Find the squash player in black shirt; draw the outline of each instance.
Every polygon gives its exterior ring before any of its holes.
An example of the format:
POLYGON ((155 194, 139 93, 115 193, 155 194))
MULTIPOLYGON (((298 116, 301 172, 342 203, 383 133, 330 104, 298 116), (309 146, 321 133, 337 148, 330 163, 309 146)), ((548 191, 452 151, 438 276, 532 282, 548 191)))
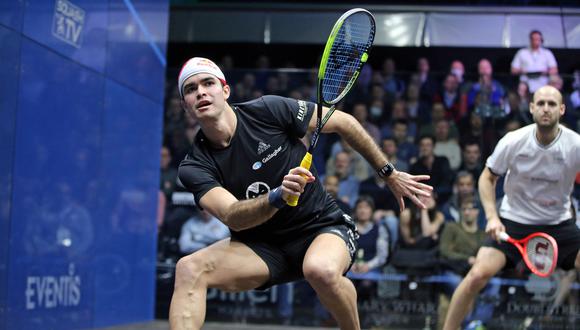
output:
MULTIPOLYGON (((213 62, 205 58, 195 57, 186 62, 179 75, 179 89, 184 109, 199 121, 201 128, 194 141, 192 148, 179 167, 179 179, 194 195, 197 205, 218 218, 230 228, 231 237, 183 258, 177 263, 175 286, 169 314, 171 329, 200 329, 204 321, 207 288, 217 288, 227 291, 241 291, 253 289, 265 289, 273 285, 305 278, 317 293, 320 300, 332 314, 342 329, 360 329, 356 304, 356 292, 352 283, 344 275, 351 266, 356 245, 356 231, 352 220, 340 210, 334 200, 325 192, 314 168, 309 171, 298 166, 307 149, 300 139, 316 127, 315 103, 275 96, 266 96, 244 103, 229 105, 230 89, 222 72, 213 62), (286 206, 289 195, 300 196, 298 207, 286 206)), ((322 131, 338 133, 369 161, 384 178, 403 209, 405 196, 423 208, 421 197, 430 195, 432 188, 420 182, 430 177, 421 175, 414 176, 395 170, 370 137, 352 116, 336 110, 322 131)))

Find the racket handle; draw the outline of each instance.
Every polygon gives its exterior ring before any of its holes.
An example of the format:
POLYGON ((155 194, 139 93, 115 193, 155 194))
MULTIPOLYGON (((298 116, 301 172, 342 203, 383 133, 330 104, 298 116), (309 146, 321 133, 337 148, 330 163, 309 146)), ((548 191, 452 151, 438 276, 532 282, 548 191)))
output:
POLYGON ((500 240, 507 242, 509 241, 510 237, 506 232, 500 232, 499 236, 500 240))
MULTIPOLYGON (((299 166, 308 170, 310 169, 312 161, 312 154, 308 152, 307 152, 303 158, 299 166)), ((287 205, 291 206, 293 207, 297 205, 298 203, 299 196, 290 195, 287 201, 287 205)), ((303 175, 303 177, 305 177, 306 178, 307 177, 303 175)))

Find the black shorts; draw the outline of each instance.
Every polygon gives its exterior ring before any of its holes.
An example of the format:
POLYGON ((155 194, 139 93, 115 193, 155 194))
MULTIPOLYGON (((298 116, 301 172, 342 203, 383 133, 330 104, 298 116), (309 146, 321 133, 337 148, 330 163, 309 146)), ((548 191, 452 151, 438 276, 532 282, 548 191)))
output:
MULTIPOLYGON (((558 257, 557 266, 565 270, 569 270, 574 268, 575 259, 580 247, 580 230, 576 225, 573 219, 567 220, 555 225, 527 225, 518 223, 507 219, 501 218, 502 222, 506 228, 506 232, 514 239, 520 239, 524 238, 530 234, 536 232, 544 232, 554 237, 558 245, 558 257)), ((506 268, 512 268, 519 264, 522 260, 521 255, 515 246, 509 243, 505 242, 498 243, 498 242, 489 238, 482 245, 495 248, 501 251, 506 255, 507 261, 506 268)))
POLYGON ((305 254, 310 245, 317 236, 324 233, 330 233, 338 236, 342 238, 346 245, 351 259, 350 264, 347 270, 351 267, 354 260, 354 255, 358 245, 356 241, 358 236, 353 221, 341 211, 336 211, 323 216, 330 217, 335 217, 337 224, 324 227, 315 230, 297 234, 294 239, 284 243, 276 242, 271 242, 264 240, 254 240, 231 238, 245 244, 253 250, 267 264, 270 274, 269 280, 263 285, 255 289, 264 290, 275 285, 295 281, 304 278, 302 267, 305 254))

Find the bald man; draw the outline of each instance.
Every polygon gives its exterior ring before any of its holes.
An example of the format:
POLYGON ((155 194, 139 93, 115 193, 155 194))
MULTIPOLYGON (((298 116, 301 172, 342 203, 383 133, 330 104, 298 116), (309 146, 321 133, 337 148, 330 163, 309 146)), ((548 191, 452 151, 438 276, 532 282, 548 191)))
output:
POLYGON ((498 242, 499 232, 506 232, 514 238, 521 239, 534 232, 541 231, 551 235, 557 240, 559 251, 557 266, 566 270, 575 268, 580 271, 580 229, 575 225, 571 211, 571 195, 576 174, 580 168, 580 135, 558 123, 565 111, 561 93, 552 86, 544 86, 536 91, 530 104, 530 110, 535 123, 508 133, 499 141, 492 155, 487 159, 486 166, 479 179, 479 192, 487 220, 486 233, 490 236, 478 253, 474 265, 456 290, 452 298, 446 319, 444 329, 455 330, 459 328, 480 290, 485 287, 490 279, 504 268, 512 268, 520 262, 522 258, 516 249, 510 244, 498 242), (497 211, 496 204, 495 187, 498 179, 501 175, 506 175, 504 186, 506 194, 497 211))

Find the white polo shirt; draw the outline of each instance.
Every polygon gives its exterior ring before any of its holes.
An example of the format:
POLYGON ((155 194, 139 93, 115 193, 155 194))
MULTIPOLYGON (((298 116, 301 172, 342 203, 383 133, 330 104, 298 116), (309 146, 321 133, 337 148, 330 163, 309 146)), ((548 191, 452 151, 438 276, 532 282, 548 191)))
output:
MULTIPOLYGON (((528 72, 541 72, 548 71, 548 68, 557 67, 557 62, 552 52, 548 49, 541 47, 536 51, 534 51, 530 48, 521 48, 516 54, 511 63, 511 68, 522 69, 528 72)), ((528 83, 530 92, 533 93, 541 87, 548 84, 549 78, 546 74, 535 78, 530 78, 525 75, 521 75, 520 80, 528 83)))
POLYGON ((492 155, 487 159, 486 166, 496 175, 505 175, 504 187, 505 195, 500 206, 499 213, 501 217, 524 224, 557 224, 572 217, 570 210, 570 196, 573 190, 576 173, 580 170, 580 135, 573 131, 561 125, 559 134, 550 145, 544 146, 539 143, 536 138, 536 124, 532 124, 508 133, 498 143, 492 155))

